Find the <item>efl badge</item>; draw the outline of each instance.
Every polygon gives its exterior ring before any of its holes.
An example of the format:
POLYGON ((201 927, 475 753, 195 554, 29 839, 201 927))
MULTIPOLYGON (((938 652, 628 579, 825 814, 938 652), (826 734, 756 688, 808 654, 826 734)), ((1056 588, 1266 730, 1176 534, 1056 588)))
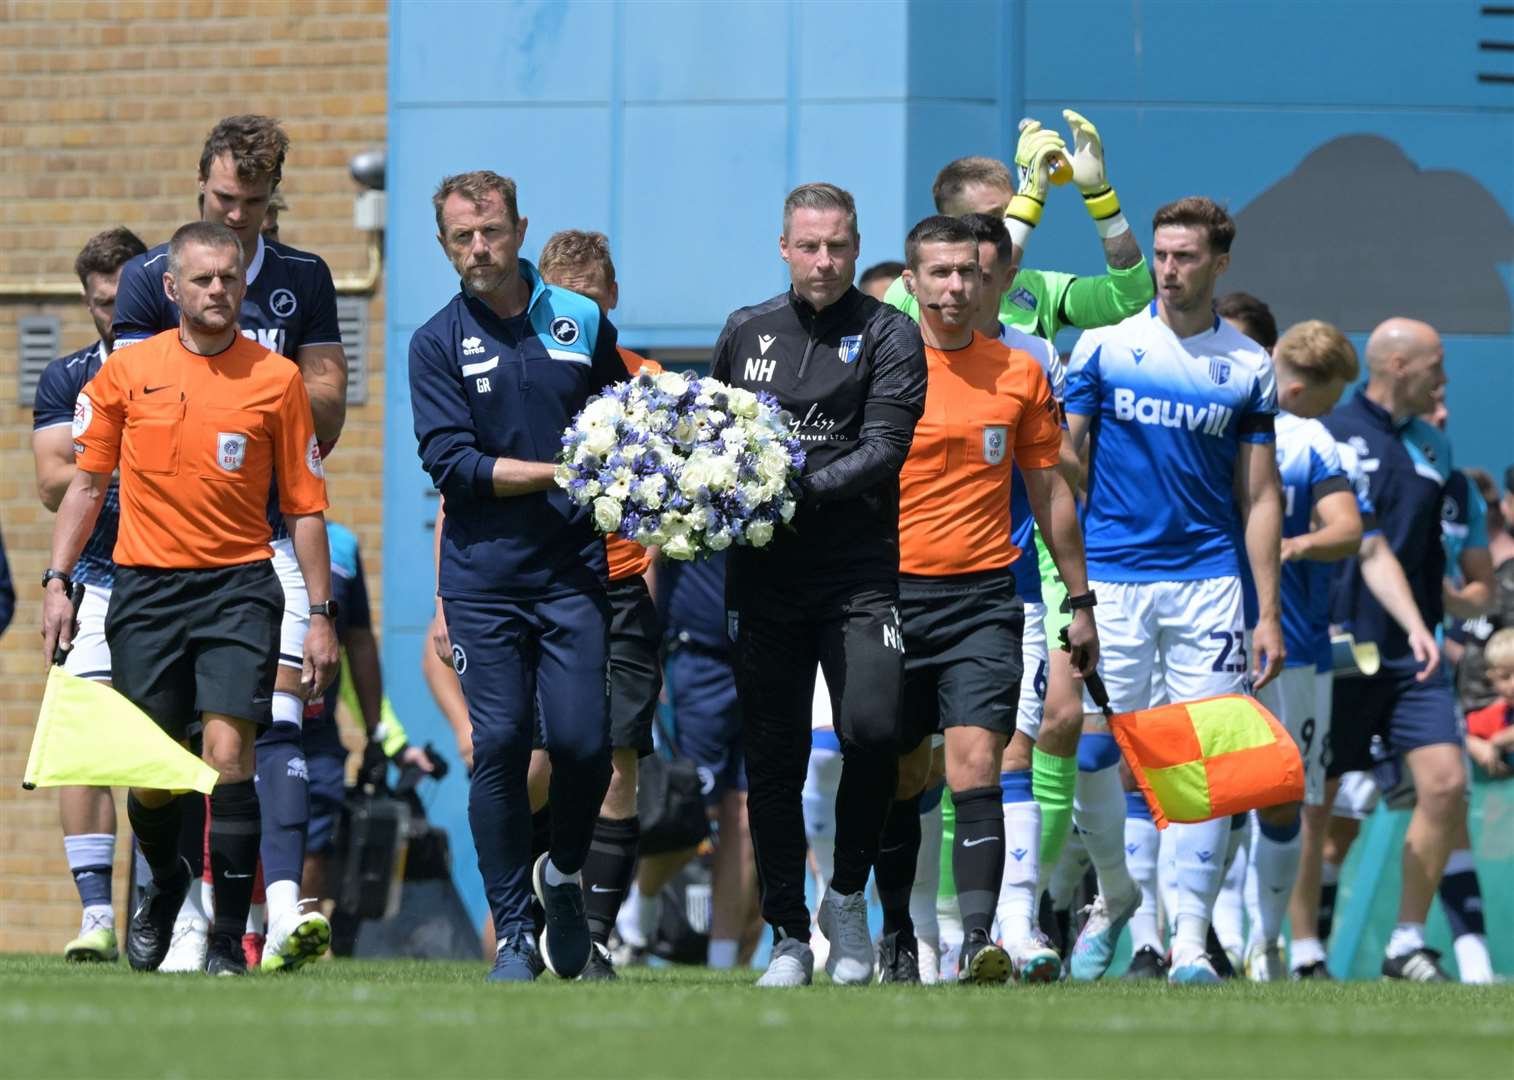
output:
POLYGON ((845 336, 841 338, 838 350, 838 355, 842 363, 850 364, 856 361, 860 355, 861 350, 862 336, 845 336))
POLYGON ((1231 365, 1229 361, 1212 357, 1209 362, 1209 374, 1214 383, 1218 385, 1223 385, 1227 383, 1230 377, 1231 365))
POLYGON ((243 434, 219 432, 217 436, 217 463, 225 472, 239 472, 245 461, 247 436, 243 434))
POLYGON ((71 431, 74 439, 79 439, 89 428, 92 422, 93 408, 92 400, 82 390, 76 400, 71 431))
POLYGON ((324 478, 324 470, 322 457, 317 436, 312 434, 308 442, 305 460, 308 470, 317 478, 324 478))
POLYGON ((986 425, 983 430, 983 449, 985 461, 991 465, 999 465, 1004 460, 1006 449, 1008 428, 1004 425, 986 425))

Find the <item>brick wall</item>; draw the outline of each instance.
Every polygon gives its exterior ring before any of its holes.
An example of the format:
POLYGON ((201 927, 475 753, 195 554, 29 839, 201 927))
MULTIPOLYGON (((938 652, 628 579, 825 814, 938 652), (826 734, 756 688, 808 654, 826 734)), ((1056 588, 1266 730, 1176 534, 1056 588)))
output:
MULTIPOLYGON (((15 296, 17 287, 36 282, 69 283, 73 258, 86 239, 100 229, 123 223, 153 246, 194 215, 198 153, 209 128, 223 115, 252 111, 281 117, 293 142, 281 188, 290 206, 280 220, 283 241, 322 254, 337 278, 360 277, 366 268, 365 236, 353 228, 349 157, 385 141, 387 30, 386 0, 34 0, 0 0, 0 525, 20 599, 14 624, 0 641, 0 951, 57 952, 78 927, 78 904, 62 852, 55 793, 19 788, 41 690, 39 577, 46 564, 52 517, 36 498, 30 449, 31 410, 18 404, 17 319, 26 314, 51 313, 63 318, 63 352, 93 341, 93 328, 80 301, 15 296)), ((353 408, 328 472, 333 517, 355 527, 362 541, 377 620, 381 603, 382 297, 370 300, 369 404, 353 408)), ((121 910, 126 865, 118 853, 117 906, 121 910)))

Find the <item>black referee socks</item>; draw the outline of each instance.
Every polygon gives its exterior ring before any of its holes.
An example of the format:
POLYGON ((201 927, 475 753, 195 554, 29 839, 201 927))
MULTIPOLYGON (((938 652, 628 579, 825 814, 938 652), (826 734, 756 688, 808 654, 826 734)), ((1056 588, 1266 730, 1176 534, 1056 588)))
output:
POLYGON ((210 859, 215 895, 215 914, 212 932, 219 935, 229 935, 239 942, 245 930, 254 885, 261 833, 259 803, 252 779, 232 783, 220 782, 214 788, 210 797, 210 859))
POLYGON ((953 869, 964 934, 968 936, 976 929, 989 933, 1004 871, 1004 826, 1001 789, 997 786, 967 790, 953 795, 956 818, 953 854, 953 869))
POLYGON ((632 880, 636 864, 639 835, 639 817, 617 820, 600 816, 596 820, 590 846, 582 870, 585 910, 592 940, 601 945, 606 944, 632 880))
POLYGON ((149 808, 141 803, 133 792, 129 792, 127 798, 127 813, 130 824, 144 858, 152 869, 154 878, 161 882, 176 880, 181 870, 179 860, 179 842, 183 805, 188 800, 202 800, 202 796, 196 792, 173 798, 160 807, 149 808))

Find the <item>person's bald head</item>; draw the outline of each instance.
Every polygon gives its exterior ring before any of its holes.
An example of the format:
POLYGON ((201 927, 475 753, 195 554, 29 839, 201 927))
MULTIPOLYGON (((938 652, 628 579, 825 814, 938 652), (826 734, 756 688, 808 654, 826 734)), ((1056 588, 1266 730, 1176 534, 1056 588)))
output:
POLYGON ((1444 352, 1440 337, 1433 327, 1423 322, 1395 316, 1380 324, 1370 336, 1365 351, 1370 385, 1391 400, 1393 413, 1399 417, 1431 411, 1435 406, 1436 396, 1446 382, 1443 364, 1444 352))

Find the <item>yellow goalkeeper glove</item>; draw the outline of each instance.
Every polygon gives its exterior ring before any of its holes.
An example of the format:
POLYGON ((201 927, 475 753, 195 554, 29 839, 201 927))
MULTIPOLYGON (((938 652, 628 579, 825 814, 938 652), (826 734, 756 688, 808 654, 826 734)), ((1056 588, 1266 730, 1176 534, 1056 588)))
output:
POLYGON ((1056 132, 1043 129, 1037 120, 1021 120, 1020 135, 1016 155, 1018 174, 1017 190, 1005 211, 1006 225, 1015 241, 1023 249, 1030 232, 1040 223, 1047 193, 1052 182, 1052 173, 1060 163, 1065 168, 1067 153, 1065 142, 1056 132))
POLYGON ((1064 110, 1063 115, 1072 132, 1074 149, 1071 158, 1073 179, 1083 196, 1087 210, 1096 223, 1107 222, 1121 213, 1119 201, 1107 179, 1102 141, 1095 126, 1075 111, 1064 110))

